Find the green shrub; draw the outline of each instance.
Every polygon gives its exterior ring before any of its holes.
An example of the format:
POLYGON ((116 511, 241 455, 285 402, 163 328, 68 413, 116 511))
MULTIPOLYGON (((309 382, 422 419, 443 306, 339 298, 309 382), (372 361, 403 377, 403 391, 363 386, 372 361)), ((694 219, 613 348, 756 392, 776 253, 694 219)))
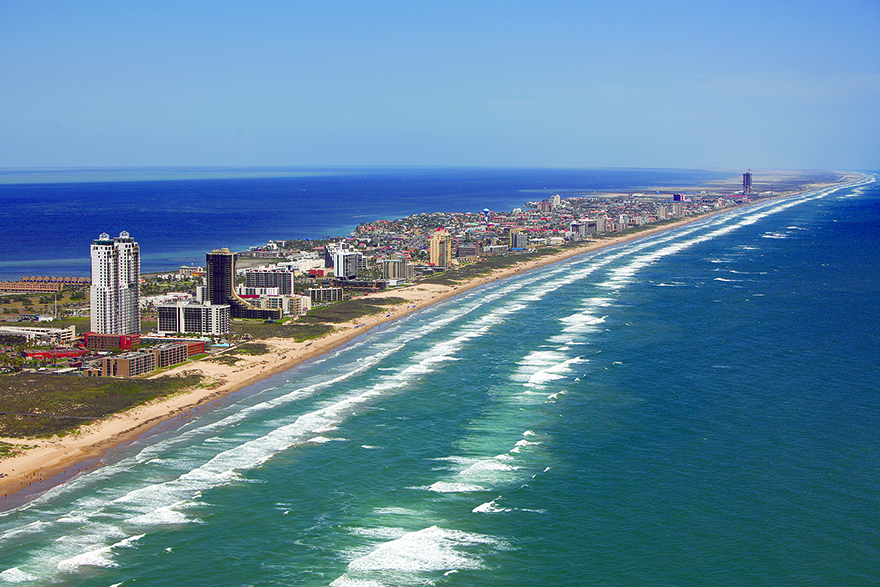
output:
POLYGON ((61 435, 89 422, 152 400, 169 395, 198 384, 202 378, 198 375, 152 379, 116 379, 81 377, 47 374, 21 373, 0 377, 0 436, 17 437, 61 435))

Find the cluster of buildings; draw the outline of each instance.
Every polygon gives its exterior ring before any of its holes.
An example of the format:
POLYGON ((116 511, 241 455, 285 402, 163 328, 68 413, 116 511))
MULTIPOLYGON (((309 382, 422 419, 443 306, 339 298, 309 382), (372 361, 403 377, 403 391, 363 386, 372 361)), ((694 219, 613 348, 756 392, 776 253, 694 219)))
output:
POLYGON ((481 212, 419 214, 395 220, 383 220, 361 224, 346 241, 333 245, 337 248, 344 248, 366 259, 361 265, 381 267, 383 278, 398 277, 405 279, 491 256, 504 255, 514 251, 589 239, 617 233, 648 224, 668 221, 747 201, 747 194, 736 197, 702 192, 694 195, 670 194, 579 194, 564 198, 557 194, 540 201, 530 202, 525 209, 517 208, 508 213, 485 210, 481 212))
MULTIPOLYGON (((302 251, 288 250, 283 241, 271 241, 265 248, 240 254, 255 258, 289 258, 260 271, 281 273, 288 271, 309 277, 333 277, 335 287, 309 289, 307 297, 312 304, 339 299, 337 290, 381 289, 455 266, 476 261, 482 258, 614 234, 648 224, 668 221, 746 201, 749 195, 731 196, 703 192, 694 195, 670 194, 581 194, 563 198, 558 194, 507 213, 484 210, 480 213, 449 213, 419 214, 391 221, 385 220, 362 224, 348 237, 319 247, 324 266, 317 268, 312 258, 305 258, 302 251)), ((247 296, 287 295, 249 289, 236 292, 253 306, 267 303, 247 296)), ((245 270, 248 286, 257 285, 251 282, 251 270, 245 270)), ((294 309, 284 308, 288 315, 296 315, 294 309)), ((744 189, 749 186, 744 175, 744 189)))
POLYGON ((241 318, 274 321, 288 315, 298 316, 309 310, 313 299, 324 301, 341 299, 341 288, 314 288, 307 297, 294 293, 294 271, 289 268, 258 268, 245 271, 245 284, 236 284, 236 254, 224 248, 206 253, 206 268, 188 268, 191 274, 204 276, 204 285, 197 287, 195 297, 156 304, 157 338, 140 336, 140 259, 138 243, 125 231, 113 238, 104 232, 91 244, 91 262, 90 307, 92 331, 84 335, 84 353, 102 355, 83 363, 84 374, 93 376, 132 377, 176 364, 205 351, 205 338, 222 337, 230 333, 232 319, 241 318), (188 338, 182 335, 195 335, 203 339, 188 338), (141 346, 145 342, 151 342, 151 346, 141 346))
MULTIPOLYGON (((0 327, 0 333, 24 338, 29 341, 37 340, 61 348, 27 351, 27 358, 46 360, 71 360, 71 364, 90 376, 132 377, 182 362, 191 356, 205 352, 205 340, 158 338, 142 349, 140 299, 140 252, 138 243, 124 230, 116 238, 103 233, 91 243, 90 258, 91 262, 90 299, 91 331, 85 334, 79 347, 72 346, 76 338, 75 328, 61 329, 32 327, 20 325, 0 327)), ((208 254, 209 267, 206 303, 159 305, 159 320, 166 333, 191 333, 201 335, 227 335, 230 330, 230 317, 253 312, 252 307, 236 296, 232 287, 234 283, 234 254, 231 260, 231 267, 226 267, 227 255, 208 254)), ((256 316, 277 316, 279 311, 257 311, 256 316)))
MULTIPOLYGON (((480 213, 419 214, 392 221, 383 220, 359 225, 350 237, 307 252, 285 250, 282 241, 271 241, 265 250, 248 251, 240 254, 252 258, 289 258, 281 263, 236 271, 237 254, 224 248, 206 253, 206 267, 182 267, 179 273, 185 277, 202 277, 204 285, 198 286, 194 296, 152 302, 157 316, 158 345, 140 349, 140 256, 138 243, 124 230, 115 238, 103 233, 91 244, 91 278, 23 278, 20 282, 0 283, 0 291, 58 292, 66 285, 89 286, 92 330, 84 336, 83 354, 103 353, 84 367, 87 374, 105 376, 133 376, 168 366, 205 351, 204 342, 189 338, 169 339, 175 336, 223 337, 230 333, 232 319, 280 320, 285 316, 301 316, 314 305, 341 300, 346 289, 379 289, 454 266, 509 252, 594 238, 647 224, 666 221, 742 202, 751 192, 751 173, 743 175, 743 190, 740 197, 701 193, 695 196, 648 194, 582 194, 567 198, 555 195, 506 214, 485 210, 480 213), (316 278, 317 285, 298 294, 294 288, 296 274, 316 278), (333 287, 326 287, 324 278, 332 275, 333 287), (236 283, 242 274, 244 283, 236 283)), ((72 343, 73 330, 58 331, 20 326, 3 326, 2 332, 61 345, 72 343)))
POLYGON ((65 287, 80 287, 89 286, 91 282, 89 278, 76 277, 26 276, 17 281, 11 282, 0 282, 0 292, 7 293, 59 293, 63 291, 65 287))
MULTIPOLYGON (((126 345, 126 351, 112 345, 111 350, 120 352, 105 355, 89 362, 83 370, 85 376, 133 377, 181 363, 191 357, 205 352, 205 341, 199 340, 182 340, 170 341, 139 349, 139 336, 135 339, 129 338, 126 345)), ((87 349, 91 338, 95 346, 115 342, 111 339, 99 340, 101 338, 86 335, 86 342, 87 349)))

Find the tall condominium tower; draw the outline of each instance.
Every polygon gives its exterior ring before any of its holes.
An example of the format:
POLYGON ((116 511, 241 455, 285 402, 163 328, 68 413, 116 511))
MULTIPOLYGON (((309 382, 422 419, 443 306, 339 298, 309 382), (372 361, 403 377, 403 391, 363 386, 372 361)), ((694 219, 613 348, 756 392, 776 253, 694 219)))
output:
POLYGON ((429 240, 429 259, 432 264, 442 267, 449 267, 452 254, 452 237, 448 231, 444 228, 438 228, 431 236, 429 240))
POLYGON ((750 171, 743 174, 743 194, 747 194, 751 193, 752 181, 752 175, 750 171))
POLYGON ((140 271, 139 244, 124 230, 119 236, 111 239, 107 233, 103 233, 91 244, 91 277, 92 281, 90 291, 91 331, 101 334, 136 334, 140 333, 139 292, 140 271))
POLYGON ((236 254, 224 248, 210 252, 206 254, 206 293, 207 303, 218 305, 229 305, 231 318, 239 318, 268 320, 280 320, 282 316, 282 309, 263 309, 255 307, 237 295, 235 288, 235 276, 236 254))

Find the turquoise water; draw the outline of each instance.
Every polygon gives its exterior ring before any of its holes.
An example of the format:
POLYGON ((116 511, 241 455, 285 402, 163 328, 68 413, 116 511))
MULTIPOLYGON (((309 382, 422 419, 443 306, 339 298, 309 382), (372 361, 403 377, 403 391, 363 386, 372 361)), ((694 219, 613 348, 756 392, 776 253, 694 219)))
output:
POLYGON ((874 583, 880 574, 877 422, 880 415, 876 302, 880 264, 880 190, 870 177, 864 184, 764 203, 485 286, 371 332, 344 348, 245 390, 174 428, 148 437, 109 456, 105 465, 50 490, 27 505, 0 515, 0 581, 24 585, 675 585, 857 585, 874 583))

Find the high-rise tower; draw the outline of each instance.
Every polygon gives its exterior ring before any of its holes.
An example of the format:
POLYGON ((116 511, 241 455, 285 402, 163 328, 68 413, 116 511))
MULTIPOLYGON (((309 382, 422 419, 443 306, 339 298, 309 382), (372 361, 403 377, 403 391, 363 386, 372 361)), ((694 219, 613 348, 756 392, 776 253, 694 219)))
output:
POLYGON ((140 268, 139 245, 127 232, 122 231, 119 236, 111 239, 107 233, 102 233, 91 245, 91 276, 92 281, 90 291, 91 331, 101 334, 138 334, 140 330, 139 295, 140 268))
POLYGON ((230 305, 231 318, 239 318, 269 320, 280 320, 283 312, 279 309, 263 309, 255 307, 237 295, 235 288, 235 274, 236 254, 224 248, 210 252, 206 254, 206 295, 208 303, 218 305, 230 305))
POLYGON ((751 193, 752 181, 752 175, 750 171, 743 174, 743 194, 747 194, 751 193))
POLYGON ((438 228, 431 236, 429 240, 429 259, 431 263, 440 267, 448 267, 450 264, 452 249, 452 237, 448 231, 444 228, 438 228))

